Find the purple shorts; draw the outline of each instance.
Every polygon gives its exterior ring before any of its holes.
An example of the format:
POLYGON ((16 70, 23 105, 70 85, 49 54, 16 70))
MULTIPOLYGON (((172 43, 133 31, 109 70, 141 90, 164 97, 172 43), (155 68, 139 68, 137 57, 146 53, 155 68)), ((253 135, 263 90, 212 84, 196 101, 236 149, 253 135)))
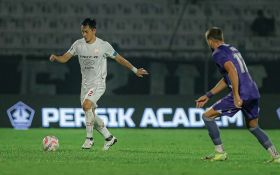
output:
POLYGON ((215 103, 212 107, 215 111, 217 111, 222 115, 228 116, 231 117, 236 114, 239 110, 243 110, 242 111, 244 115, 247 119, 255 119, 259 117, 259 99, 245 100, 243 100, 243 104, 241 109, 239 108, 237 108, 235 107, 232 93, 229 94, 220 100, 215 103))

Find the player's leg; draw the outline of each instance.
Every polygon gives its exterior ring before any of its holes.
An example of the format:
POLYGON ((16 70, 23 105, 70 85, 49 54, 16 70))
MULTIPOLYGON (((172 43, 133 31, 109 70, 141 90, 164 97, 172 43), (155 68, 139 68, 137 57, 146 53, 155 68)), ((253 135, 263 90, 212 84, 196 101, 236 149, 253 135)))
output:
POLYGON ((82 105, 85 115, 86 131, 86 139, 83 145, 82 146, 83 149, 89 149, 93 146, 94 142, 93 137, 93 129, 94 117, 94 113, 92 112, 92 108, 93 104, 89 99, 85 99, 82 105))
POLYGON ((275 162, 280 163, 280 156, 278 152, 266 133, 259 127, 258 123, 259 109, 258 100, 251 100, 249 101, 245 101, 243 106, 244 106, 242 110, 245 117, 246 125, 249 130, 257 139, 262 146, 269 152, 273 159, 272 158, 272 162, 275 162))
MULTIPOLYGON (((109 131, 105 125, 103 121, 95 112, 96 107, 97 107, 96 103, 94 103, 93 106, 92 111, 93 109, 93 113, 95 116, 93 121, 94 125, 94 128, 104 137, 105 141, 103 149, 106 150, 108 150, 111 146, 117 142, 117 138, 112 135, 109 131)), ((102 95, 104 94, 105 90, 105 84, 101 84, 100 87, 99 85, 95 91, 95 94, 90 97, 92 98, 90 98, 92 101, 97 102, 102 95)))
POLYGON ((220 136, 219 128, 216 123, 215 121, 215 117, 219 116, 220 113, 219 113, 212 108, 211 108, 205 112, 202 117, 206 127, 208 131, 208 133, 212 141, 215 146, 215 150, 218 152, 223 152, 224 150, 222 144, 222 142, 220 136))
POLYGON ((107 128, 104 123, 102 119, 94 112, 95 115, 94 120, 94 128, 104 137, 105 141, 103 149, 106 150, 107 150, 113 145, 117 142, 117 138, 112 135, 107 128))
POLYGON ((231 93, 218 101, 208 110, 203 114, 203 118, 205 125, 208 130, 209 135, 212 141, 215 146, 215 153, 205 157, 204 159, 217 160, 226 160, 227 158, 227 154, 224 150, 224 149, 220 136, 219 128, 215 122, 215 118, 220 116, 221 115, 226 115, 231 117, 232 116, 237 113, 239 109, 236 108, 234 104, 233 98, 231 93))
POLYGON ((81 94, 80 98, 82 107, 85 114, 86 132, 86 139, 83 145, 82 146, 83 149, 89 149, 93 146, 94 142, 93 135, 93 130, 94 114, 92 110, 93 106, 95 106, 95 103, 91 98, 95 92, 97 87, 90 89, 82 87, 81 90, 81 94))
POLYGON ((202 158, 202 159, 207 160, 211 160, 215 161, 217 160, 222 161, 227 159, 227 154, 224 150, 223 145, 221 140, 220 135, 219 129, 215 121, 215 118, 220 115, 220 113, 212 108, 211 108, 205 112, 202 117, 204 121, 206 127, 208 131, 208 133, 212 141, 215 146, 215 153, 213 153, 209 155, 202 158))
POLYGON ((272 157, 272 160, 268 162, 273 162, 280 163, 280 156, 279 152, 278 152, 268 136, 259 126, 258 123, 258 119, 246 119, 246 123, 247 127, 252 134, 256 137, 259 142, 269 153, 272 157))

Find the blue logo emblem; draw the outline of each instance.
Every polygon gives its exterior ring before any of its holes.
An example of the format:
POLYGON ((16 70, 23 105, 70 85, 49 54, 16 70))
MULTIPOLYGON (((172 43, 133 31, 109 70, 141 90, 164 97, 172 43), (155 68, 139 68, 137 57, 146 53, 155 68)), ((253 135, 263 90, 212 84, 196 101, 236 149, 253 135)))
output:
POLYGON ((280 119, 280 107, 276 110, 278 117, 279 121, 280 119))
POLYGON ((22 102, 20 101, 13 106, 8 109, 7 112, 8 115, 11 123, 14 128, 17 129, 28 129, 31 125, 35 111, 31 108, 22 102))

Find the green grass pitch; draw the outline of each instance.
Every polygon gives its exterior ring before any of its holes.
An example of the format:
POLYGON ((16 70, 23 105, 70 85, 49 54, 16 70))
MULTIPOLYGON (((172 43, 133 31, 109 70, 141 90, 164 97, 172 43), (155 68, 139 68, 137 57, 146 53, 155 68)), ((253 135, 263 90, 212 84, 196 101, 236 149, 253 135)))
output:
MULTIPOLYGON (((155 129, 110 129, 113 134, 118 138, 118 143, 107 152, 102 151, 103 139, 97 132, 94 133, 95 139, 94 149, 90 150, 82 150, 81 146, 84 140, 85 133, 85 129, 33 129, 22 131, 1 128, 0 131, 0 175, 18 175, 22 174, 31 175, 61 174, 68 175, 90 174, 95 175, 157 175, 194 175, 198 174, 205 175, 219 174, 232 175, 246 175, 250 174, 255 175, 280 175, 280 164, 267 164, 263 163, 270 158, 268 154, 251 134, 246 130, 235 130, 221 129, 222 139, 229 156, 229 160, 222 162, 212 162, 200 160, 200 157, 212 152, 213 148, 212 144, 205 129, 155 129), (55 152, 43 152, 41 143, 44 136, 53 134, 59 138, 60 146, 59 150, 55 152)), ((267 130, 267 132, 276 146, 280 151, 280 130, 267 130)))

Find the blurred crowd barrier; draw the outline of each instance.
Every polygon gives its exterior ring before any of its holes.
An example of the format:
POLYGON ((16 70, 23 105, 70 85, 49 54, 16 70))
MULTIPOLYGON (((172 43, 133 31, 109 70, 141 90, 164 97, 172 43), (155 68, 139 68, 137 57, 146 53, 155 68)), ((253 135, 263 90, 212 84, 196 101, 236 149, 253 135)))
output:
POLYGON ((265 51, 271 57, 271 52, 279 51, 280 37, 280 9, 279 11, 280 2, 276 0, 249 0, 245 1, 241 0, 230 1, 216 0, 211 1, 201 0, 192 0, 188 1, 180 0, 116 0, 112 1, 96 0, 95 1, 87 0, 78 1, 72 0, 67 1, 47 0, 28 0, 24 1, 20 0, 0 0, 0 54, 7 54, 11 55, 20 54, 36 54, 42 55, 51 52, 62 52, 69 48, 74 41, 81 37, 80 30, 80 22, 87 17, 97 18, 97 35, 115 45, 121 50, 128 50, 134 56, 142 56, 145 54, 149 54, 159 58, 163 55, 171 59, 170 54, 180 52, 183 58, 187 58, 191 56, 188 51, 201 51, 207 49, 204 39, 204 33, 209 27, 216 26, 220 27, 224 30, 226 41, 240 48, 241 47, 247 50, 265 51), (256 17, 258 9, 262 9, 265 15, 275 19, 275 30, 273 35, 265 38, 252 35, 250 29, 250 25, 256 17))

